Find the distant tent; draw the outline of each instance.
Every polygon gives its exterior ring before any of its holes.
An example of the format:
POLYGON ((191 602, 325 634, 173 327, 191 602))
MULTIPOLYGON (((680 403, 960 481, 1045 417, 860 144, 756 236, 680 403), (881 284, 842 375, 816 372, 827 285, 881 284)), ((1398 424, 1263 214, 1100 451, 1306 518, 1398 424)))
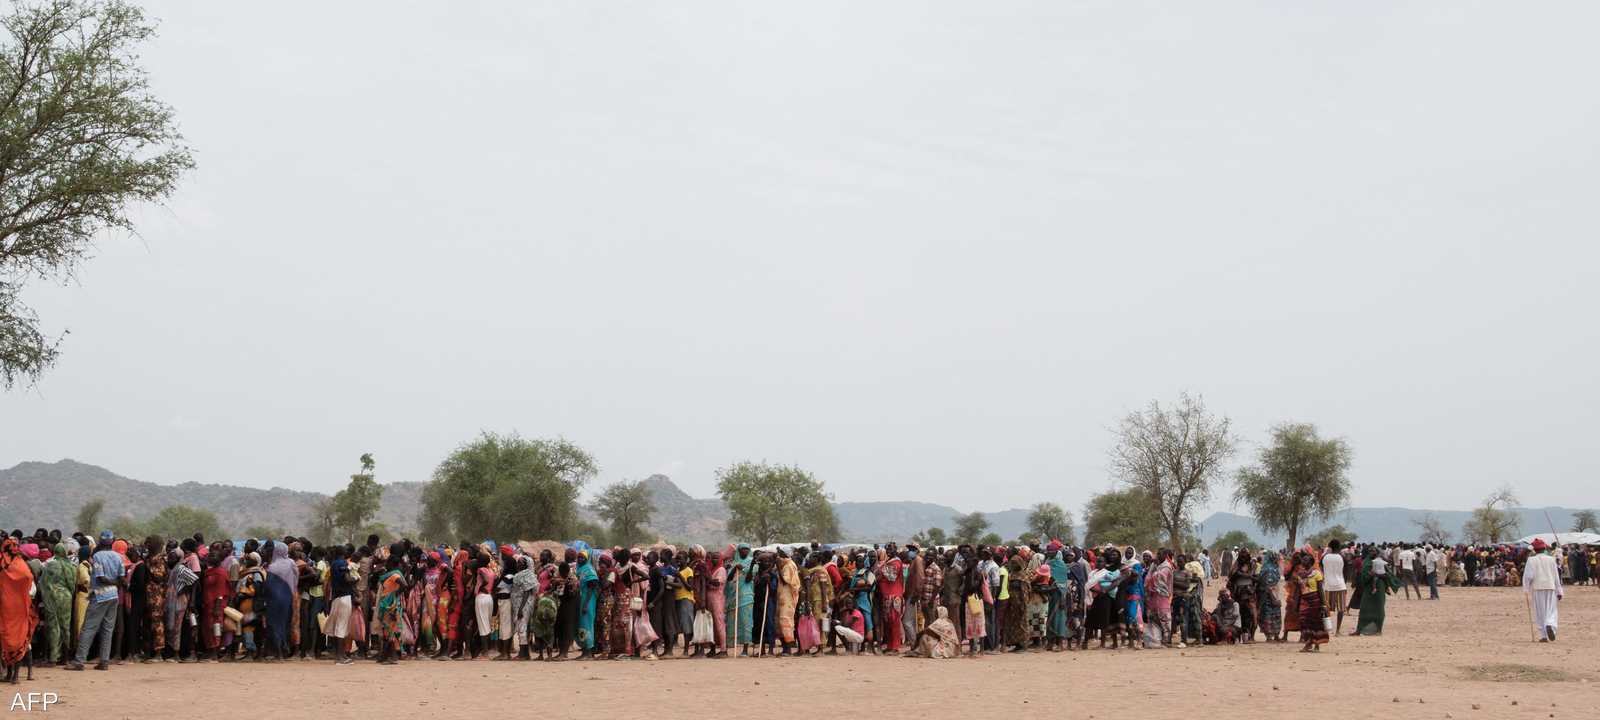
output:
POLYGON ((1520 544, 1530 545, 1536 539, 1541 539, 1548 544, 1568 545, 1572 544, 1587 545, 1600 545, 1600 534, 1585 532, 1572 532, 1570 533, 1541 533, 1530 535, 1519 540, 1520 544))

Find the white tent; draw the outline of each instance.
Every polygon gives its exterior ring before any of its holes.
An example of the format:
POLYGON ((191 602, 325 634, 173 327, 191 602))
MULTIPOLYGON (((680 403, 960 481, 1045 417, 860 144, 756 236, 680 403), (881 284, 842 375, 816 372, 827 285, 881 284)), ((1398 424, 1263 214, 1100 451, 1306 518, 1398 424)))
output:
POLYGON ((1531 544, 1536 538, 1544 540, 1548 544, 1568 545, 1572 544, 1587 545, 1600 545, 1600 534, 1585 532, 1564 532, 1562 533, 1540 533, 1521 538, 1518 542, 1524 544, 1531 544))

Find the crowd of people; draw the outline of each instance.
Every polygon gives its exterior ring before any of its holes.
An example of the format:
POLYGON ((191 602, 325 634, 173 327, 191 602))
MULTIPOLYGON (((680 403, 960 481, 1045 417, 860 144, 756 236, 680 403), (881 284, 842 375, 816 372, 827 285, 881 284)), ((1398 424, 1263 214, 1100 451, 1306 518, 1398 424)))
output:
POLYGON ((204 537, 121 539, 106 530, 96 538, 41 529, 29 537, 16 530, 0 542, 0 649, 7 680, 16 683, 20 668, 49 663, 80 671, 93 654, 101 671, 115 662, 264 662, 329 658, 346 665, 361 657, 386 664, 417 658, 563 661, 570 658, 752 657, 863 653, 943 658, 999 652, 1143 649, 1297 640, 1304 652, 1317 652, 1355 615, 1351 636, 1382 634, 1389 595, 1437 599, 1439 585, 1522 585, 1532 596, 1530 619, 1541 641, 1555 641, 1556 605, 1566 584, 1593 583, 1594 548, 1434 546, 1408 543, 1308 546, 1288 552, 1232 548, 1186 553, 1112 546, 1072 547, 1055 541, 997 546, 804 545, 636 548, 480 543, 425 547, 411 541, 320 546, 302 538, 207 542, 204 537), (1208 608, 1206 587, 1222 583, 1208 608))

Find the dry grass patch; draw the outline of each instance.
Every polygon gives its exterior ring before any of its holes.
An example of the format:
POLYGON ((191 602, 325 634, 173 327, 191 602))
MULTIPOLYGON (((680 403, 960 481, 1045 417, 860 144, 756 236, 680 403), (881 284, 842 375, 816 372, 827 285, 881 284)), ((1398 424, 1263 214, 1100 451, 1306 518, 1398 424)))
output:
POLYGON ((1562 670, 1532 665, 1508 663, 1498 663, 1486 665, 1463 667, 1463 679, 1490 682, 1562 682, 1573 681, 1579 678, 1562 670))

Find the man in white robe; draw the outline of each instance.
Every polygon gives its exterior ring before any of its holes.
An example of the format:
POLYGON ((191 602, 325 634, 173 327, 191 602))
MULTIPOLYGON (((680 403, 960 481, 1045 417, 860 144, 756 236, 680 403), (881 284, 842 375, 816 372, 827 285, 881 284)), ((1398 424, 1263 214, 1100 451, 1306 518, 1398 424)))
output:
POLYGON ((1555 557, 1549 554, 1547 545, 1542 539, 1536 538, 1533 543, 1534 554, 1526 560, 1523 576, 1523 587, 1530 596, 1533 616, 1531 620, 1540 642, 1553 642, 1556 638, 1558 614, 1558 603, 1563 595, 1559 566, 1555 557))

